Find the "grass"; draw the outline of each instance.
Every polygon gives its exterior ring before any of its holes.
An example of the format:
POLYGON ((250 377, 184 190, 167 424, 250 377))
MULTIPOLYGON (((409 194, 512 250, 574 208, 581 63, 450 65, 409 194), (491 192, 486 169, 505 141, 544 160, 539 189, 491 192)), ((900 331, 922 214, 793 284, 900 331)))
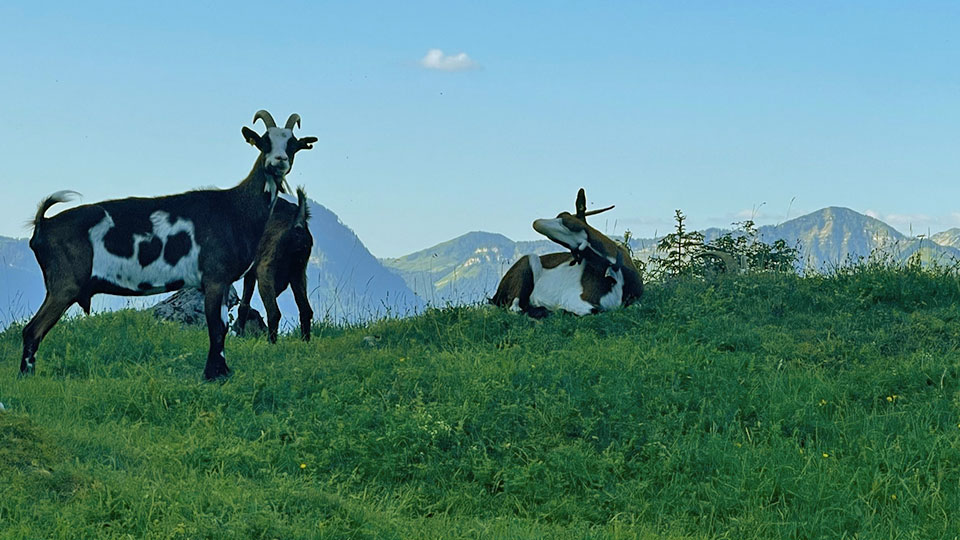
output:
POLYGON ((586 318, 556 315, 541 322, 487 307, 450 308, 361 327, 320 327, 309 345, 287 335, 274 347, 259 339, 228 338, 226 355, 235 375, 224 384, 200 383, 206 345, 206 331, 154 321, 148 314, 126 311, 64 321, 50 333, 38 353, 37 376, 17 381, 19 328, 0 333, 0 399, 8 409, 0 415, 0 538, 806 538, 956 538, 960 531, 960 403, 960 284, 948 271, 863 263, 825 277, 760 274, 650 286, 640 306, 586 318), (363 344, 369 334, 381 336, 375 348, 363 344))

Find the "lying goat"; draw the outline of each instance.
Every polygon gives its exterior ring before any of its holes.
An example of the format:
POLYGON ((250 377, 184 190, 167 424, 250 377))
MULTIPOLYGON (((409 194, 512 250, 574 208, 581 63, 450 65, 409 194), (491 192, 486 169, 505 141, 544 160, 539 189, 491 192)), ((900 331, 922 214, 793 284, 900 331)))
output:
POLYGON ((307 225, 310 215, 304 190, 298 187, 298 205, 293 204, 282 199, 278 199, 259 245, 256 259, 250 270, 245 274, 243 292, 238 310, 237 333, 243 334, 251 312, 250 303, 255 285, 259 284, 259 292, 266 311, 268 322, 268 340, 275 344, 281 315, 277 302, 277 296, 290 286, 300 314, 301 339, 309 342, 313 312, 308 302, 306 270, 313 244, 313 238, 307 225))
POLYGON ((587 212, 585 193, 581 188, 576 201, 576 216, 564 211, 552 219, 538 219, 533 224, 533 229, 571 251, 538 256, 533 254, 521 258, 505 273, 490 303, 522 312, 536 318, 542 318, 552 311, 561 310, 580 315, 615 309, 629 305, 639 299, 643 291, 642 279, 626 250, 586 223, 586 217, 608 210, 612 207, 587 212))
POLYGON ((292 114, 283 128, 279 128, 270 114, 262 110, 256 113, 253 121, 261 120, 267 128, 263 136, 244 126, 241 131, 246 141, 261 151, 251 171, 241 183, 232 189, 195 191, 155 198, 129 198, 79 206, 48 218, 44 215, 52 205, 69 200, 71 192, 58 192, 43 200, 36 214, 30 245, 42 269, 47 294, 39 310, 23 329, 23 350, 20 371, 23 375, 34 371, 36 351, 42 339, 74 302, 89 314, 92 295, 103 293, 128 296, 150 295, 192 286, 204 290, 205 312, 210 343, 204 374, 209 380, 230 374, 223 352, 227 323, 226 293, 253 264, 264 229, 298 150, 311 149, 316 137, 296 138, 292 129, 300 125, 300 116, 292 114))

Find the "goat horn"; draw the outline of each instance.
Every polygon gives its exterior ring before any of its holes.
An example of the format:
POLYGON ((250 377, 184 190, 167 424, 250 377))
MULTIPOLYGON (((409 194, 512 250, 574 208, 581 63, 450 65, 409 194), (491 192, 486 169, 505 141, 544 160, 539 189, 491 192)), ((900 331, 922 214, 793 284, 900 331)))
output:
POLYGON ((598 214, 612 209, 616 206, 615 205, 611 205, 611 206, 605 208, 593 210, 585 212, 584 216, 590 216, 598 214))
POLYGON ((295 125, 298 129, 300 126, 300 120, 301 120, 299 115, 293 112, 288 119, 285 125, 285 129, 293 129, 295 125))
POLYGON ((275 121, 269 112, 265 110, 260 110, 255 113, 253 120, 254 125, 258 119, 262 121, 267 128, 273 128, 277 127, 275 121))
POLYGON ((738 273, 742 271, 745 266, 742 261, 738 261, 731 253, 719 250, 713 250, 707 249, 696 255, 700 257, 711 256, 719 258, 724 263, 724 269, 726 273, 738 273))

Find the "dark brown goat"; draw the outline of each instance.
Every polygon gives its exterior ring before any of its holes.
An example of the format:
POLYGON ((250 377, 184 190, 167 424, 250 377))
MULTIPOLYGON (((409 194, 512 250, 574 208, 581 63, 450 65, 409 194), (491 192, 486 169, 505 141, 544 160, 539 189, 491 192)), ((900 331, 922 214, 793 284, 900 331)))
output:
POLYGON ((293 113, 281 129, 268 112, 260 110, 253 121, 262 120, 267 129, 263 136, 244 126, 241 131, 246 141, 261 151, 251 171, 240 184, 230 189, 201 190, 154 198, 129 198, 79 206, 48 218, 44 215, 52 205, 69 199, 63 191, 42 200, 36 215, 30 245, 41 267, 47 292, 42 306, 23 329, 23 351, 20 374, 33 373, 38 345, 70 305, 77 303, 89 314, 91 297, 101 293, 129 296, 149 295, 193 286, 203 290, 210 346, 203 375, 209 380, 230 374, 223 352, 227 321, 226 296, 232 284, 252 266, 263 231, 298 151, 311 148, 317 138, 293 136, 293 127, 299 127, 300 117, 293 113))
POLYGON ((306 270, 313 244, 313 238, 307 225, 310 215, 305 193, 302 188, 297 188, 298 205, 279 199, 268 222, 258 248, 257 257, 251 269, 245 274, 242 298, 238 310, 237 332, 242 335, 251 312, 250 304, 255 284, 259 284, 259 292, 265 308, 268 320, 268 340, 275 344, 281 315, 276 298, 289 286, 292 290, 300 315, 301 339, 309 342, 313 315, 308 299, 306 270))
POLYGON ((576 216, 563 211, 554 219, 538 219, 533 224, 534 229, 567 248, 569 252, 552 253, 540 256, 533 254, 521 258, 504 275, 490 303, 503 307, 520 311, 536 318, 544 317, 552 311, 560 310, 581 315, 627 306, 639 299, 643 291, 642 279, 626 250, 586 223, 586 217, 608 210, 612 207, 587 212, 585 193, 581 188, 576 201, 576 216))

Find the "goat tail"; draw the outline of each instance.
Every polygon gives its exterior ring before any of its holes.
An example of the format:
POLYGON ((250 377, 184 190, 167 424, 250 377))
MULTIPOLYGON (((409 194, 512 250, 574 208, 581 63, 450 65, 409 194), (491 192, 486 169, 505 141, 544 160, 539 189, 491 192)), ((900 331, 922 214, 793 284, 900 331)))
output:
POLYGON ((46 211, 55 204, 70 201, 82 195, 76 191, 68 190, 63 190, 52 194, 41 201, 39 205, 34 219, 30 222, 35 229, 42 223, 45 218, 46 211))
POLYGON ((294 223, 294 227, 306 228, 309 220, 311 216, 305 191, 304 186, 298 186, 297 190, 298 206, 298 211, 296 219, 294 223))

